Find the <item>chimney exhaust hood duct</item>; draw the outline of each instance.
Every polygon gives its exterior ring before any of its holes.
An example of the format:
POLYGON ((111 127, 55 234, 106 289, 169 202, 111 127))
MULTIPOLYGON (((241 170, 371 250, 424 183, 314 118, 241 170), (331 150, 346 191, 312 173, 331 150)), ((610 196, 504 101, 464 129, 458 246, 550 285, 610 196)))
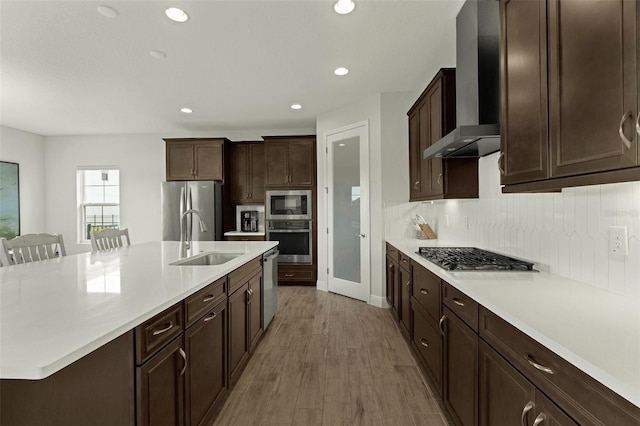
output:
POLYGON ((477 157, 490 154, 500 149, 499 120, 500 103, 499 76, 499 23, 498 0, 467 0, 456 17, 456 114, 457 127, 451 132, 425 150, 423 154, 425 159, 443 157, 449 158, 462 157, 477 157))

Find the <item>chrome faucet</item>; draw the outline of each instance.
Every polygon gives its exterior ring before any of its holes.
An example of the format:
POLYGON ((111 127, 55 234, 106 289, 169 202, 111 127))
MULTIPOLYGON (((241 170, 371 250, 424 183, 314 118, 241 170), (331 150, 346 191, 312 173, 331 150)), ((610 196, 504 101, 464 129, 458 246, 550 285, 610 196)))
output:
POLYGON ((181 247, 184 252, 186 252, 186 249, 191 249, 192 238, 192 234, 189 229, 185 237, 185 227, 184 220, 187 215, 191 214, 191 215, 195 214, 199 220, 199 224, 201 232, 206 232, 207 228, 202 220, 201 215, 199 211, 195 209, 190 209, 183 212, 181 216, 181 247))

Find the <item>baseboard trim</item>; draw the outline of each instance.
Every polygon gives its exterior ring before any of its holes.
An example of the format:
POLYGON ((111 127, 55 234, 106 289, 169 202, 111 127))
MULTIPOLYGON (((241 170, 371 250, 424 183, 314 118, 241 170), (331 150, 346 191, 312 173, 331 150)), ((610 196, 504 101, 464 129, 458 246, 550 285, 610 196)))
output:
POLYGON ((376 296, 374 295, 370 295, 369 302, 370 305, 375 306, 381 308, 386 308, 390 307, 388 305, 385 297, 376 296))

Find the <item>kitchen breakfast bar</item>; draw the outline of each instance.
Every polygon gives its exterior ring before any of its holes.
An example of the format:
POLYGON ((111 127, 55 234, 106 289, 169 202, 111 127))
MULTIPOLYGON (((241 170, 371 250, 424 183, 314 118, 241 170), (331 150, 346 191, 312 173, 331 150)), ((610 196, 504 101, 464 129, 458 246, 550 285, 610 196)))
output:
MULTIPOLYGON (((200 320, 218 324, 222 342, 226 347, 228 326, 227 313, 233 314, 231 293, 241 294, 241 302, 249 304, 258 290, 258 297, 253 305, 259 306, 262 281, 262 254, 277 246, 277 242, 194 242, 186 258, 212 252, 222 255, 224 264, 188 266, 173 264, 185 257, 179 242, 149 242, 109 251, 74 255, 32 263, 0 268, 0 424, 134 424, 153 423, 142 407, 153 402, 140 391, 141 383, 153 387, 152 380, 168 380, 162 375, 145 374, 145 366, 159 367, 152 362, 176 344, 174 362, 184 375, 188 356, 183 347, 197 341, 200 320), (211 307, 200 306, 201 301, 211 302, 211 307)), ((241 351, 237 363, 239 371, 249 354, 251 332, 247 332, 245 342, 228 342, 228 348, 221 348, 217 363, 227 365, 228 351, 245 344, 247 354, 241 351)), ((239 327, 250 329, 251 308, 243 307, 239 327)), ((201 406, 187 402, 181 411, 195 417, 201 406)), ((187 372, 182 391, 189 395, 189 376, 187 372)), ((211 407, 204 407, 202 416, 211 416, 211 407)), ((205 346, 214 351, 216 346, 209 341, 205 346)), ((253 321, 261 325, 258 312, 253 321)), ((228 387, 226 370, 223 385, 228 387)), ((194 376, 191 385, 199 378, 194 376)), ((200 348, 194 344, 193 351, 200 348)))

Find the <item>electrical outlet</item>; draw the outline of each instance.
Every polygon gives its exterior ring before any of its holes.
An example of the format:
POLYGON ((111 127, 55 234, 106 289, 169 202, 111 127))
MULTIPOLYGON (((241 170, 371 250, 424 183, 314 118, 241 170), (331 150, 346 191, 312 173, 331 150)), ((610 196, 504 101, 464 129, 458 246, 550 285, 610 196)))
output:
POLYGON ((627 256, 629 251, 628 246, 628 240, 627 227, 621 226, 609 226, 609 249, 611 254, 622 255, 627 256))

